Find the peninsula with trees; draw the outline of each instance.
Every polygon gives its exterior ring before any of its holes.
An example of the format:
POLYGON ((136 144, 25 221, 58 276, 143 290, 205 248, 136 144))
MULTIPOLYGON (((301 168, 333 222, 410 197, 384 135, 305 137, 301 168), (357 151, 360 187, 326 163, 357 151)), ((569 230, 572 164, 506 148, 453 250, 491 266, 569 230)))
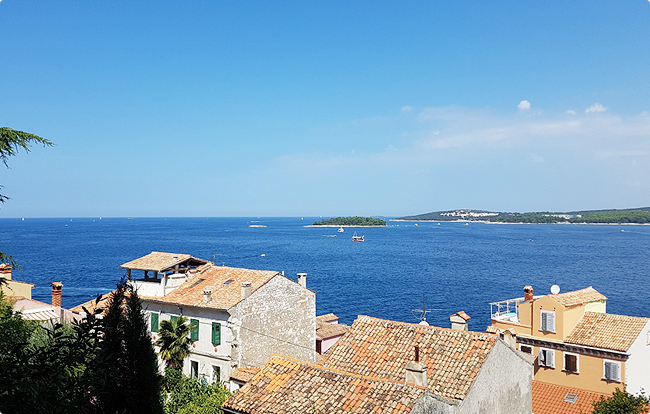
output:
POLYGON ((628 209, 591 210, 564 212, 527 212, 523 213, 513 212, 496 212, 481 210, 474 210, 466 209, 432 212, 418 215, 401 217, 392 220, 405 221, 470 221, 494 223, 535 224, 650 224, 650 207, 628 209))
POLYGON ((365 227, 369 227, 386 226, 386 221, 378 218, 366 217, 355 216, 353 217, 339 217, 327 219, 324 219, 320 221, 315 221, 312 226, 344 226, 365 227))

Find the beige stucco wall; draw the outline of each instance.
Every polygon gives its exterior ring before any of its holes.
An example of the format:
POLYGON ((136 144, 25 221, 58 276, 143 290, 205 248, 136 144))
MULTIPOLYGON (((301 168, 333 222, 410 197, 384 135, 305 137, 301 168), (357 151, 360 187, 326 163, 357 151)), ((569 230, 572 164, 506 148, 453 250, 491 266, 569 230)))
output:
POLYGON ((7 282, 7 286, 0 287, 0 290, 7 296, 20 296, 24 297, 28 299, 32 299, 32 290, 34 286, 33 284, 9 279, 7 282))

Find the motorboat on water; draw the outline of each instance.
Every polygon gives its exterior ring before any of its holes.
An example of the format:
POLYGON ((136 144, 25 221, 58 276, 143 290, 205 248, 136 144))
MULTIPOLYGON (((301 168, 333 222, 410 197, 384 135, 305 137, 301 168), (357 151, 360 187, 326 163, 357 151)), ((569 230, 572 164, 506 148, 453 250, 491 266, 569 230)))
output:
POLYGON ((357 237, 357 233, 355 232, 352 238, 352 241, 359 242, 364 242, 364 235, 358 236, 357 237))
POLYGON ((339 234, 340 233, 344 232, 344 228, 343 227, 339 227, 338 230, 339 234))

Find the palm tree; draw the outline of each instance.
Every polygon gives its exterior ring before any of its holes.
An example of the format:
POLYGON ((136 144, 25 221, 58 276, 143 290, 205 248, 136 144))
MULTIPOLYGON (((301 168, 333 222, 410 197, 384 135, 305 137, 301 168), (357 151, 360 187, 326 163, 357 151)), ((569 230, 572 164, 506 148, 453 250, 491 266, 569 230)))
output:
POLYGON ((190 353, 190 345, 192 341, 189 337, 190 329, 191 328, 187 322, 187 318, 180 316, 171 320, 165 320, 161 321, 159 333, 160 337, 155 344, 160 347, 160 356, 165 362, 167 367, 172 368, 182 368, 183 361, 190 353))

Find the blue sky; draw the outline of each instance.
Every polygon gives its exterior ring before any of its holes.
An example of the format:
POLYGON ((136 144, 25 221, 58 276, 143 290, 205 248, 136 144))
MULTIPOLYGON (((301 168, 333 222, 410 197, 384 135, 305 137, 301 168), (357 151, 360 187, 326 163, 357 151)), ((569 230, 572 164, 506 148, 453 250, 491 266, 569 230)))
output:
POLYGON ((0 169, 0 183, 11 200, 0 207, 0 217, 161 216, 271 216, 404 215, 459 208, 518 211, 630 208, 650 205, 650 6, 649 0, 544 2, 498 1, 225 2, 221 1, 55 1, 1 0, 0 9, 0 125, 38 134, 55 142, 54 148, 38 148, 10 159, 10 169, 0 169))

